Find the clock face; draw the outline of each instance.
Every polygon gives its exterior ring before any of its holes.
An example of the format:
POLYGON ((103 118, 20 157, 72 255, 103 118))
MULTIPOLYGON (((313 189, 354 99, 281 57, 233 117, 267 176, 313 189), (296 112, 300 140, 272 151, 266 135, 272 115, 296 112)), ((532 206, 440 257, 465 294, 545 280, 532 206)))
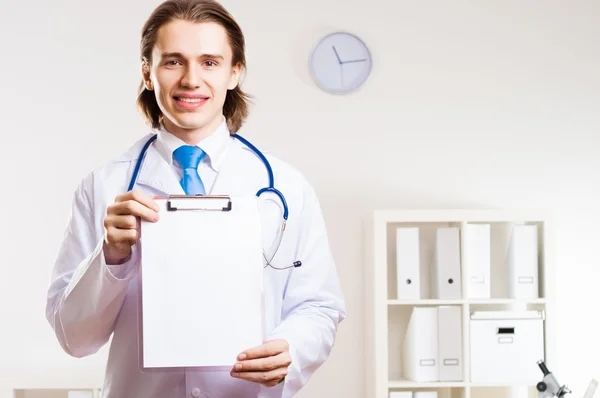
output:
POLYGON ((338 94, 352 92, 359 88, 367 79, 371 71, 371 55, 366 45, 357 37, 349 33, 338 32, 325 36, 314 48, 310 61, 310 72, 316 84, 325 91, 338 94))

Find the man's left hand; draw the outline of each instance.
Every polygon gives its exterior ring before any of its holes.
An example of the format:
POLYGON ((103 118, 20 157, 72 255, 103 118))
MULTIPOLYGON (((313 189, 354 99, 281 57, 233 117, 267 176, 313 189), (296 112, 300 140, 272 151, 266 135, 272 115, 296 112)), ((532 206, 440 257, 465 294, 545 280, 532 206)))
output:
POLYGON ((288 367, 291 363, 291 358, 289 352, 289 346, 287 341, 280 339, 267 342, 262 345, 246 350, 238 355, 238 360, 235 364, 230 376, 258 383, 268 387, 272 387, 276 385, 284 379, 288 371, 288 367))

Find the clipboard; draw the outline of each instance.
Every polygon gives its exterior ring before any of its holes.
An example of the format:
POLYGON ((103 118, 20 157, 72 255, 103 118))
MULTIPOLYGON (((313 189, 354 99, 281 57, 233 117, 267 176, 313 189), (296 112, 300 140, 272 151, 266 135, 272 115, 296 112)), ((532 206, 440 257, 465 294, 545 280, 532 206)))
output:
POLYGON ((260 214, 256 197, 232 197, 221 195, 173 195, 155 200, 159 207, 160 219, 155 223, 142 221, 140 239, 142 308, 141 312, 142 368, 162 368, 197 367, 211 369, 231 369, 241 351, 262 344, 264 340, 262 243, 260 214))
POLYGON ((205 195, 199 194, 197 195, 170 195, 166 200, 166 207, 167 211, 189 210, 214 211, 232 211, 232 201, 230 196, 226 195, 205 195))

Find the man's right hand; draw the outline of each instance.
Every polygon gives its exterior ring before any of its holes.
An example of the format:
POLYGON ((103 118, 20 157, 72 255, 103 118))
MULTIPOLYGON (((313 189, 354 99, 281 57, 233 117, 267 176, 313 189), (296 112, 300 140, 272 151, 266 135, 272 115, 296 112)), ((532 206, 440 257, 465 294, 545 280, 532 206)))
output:
POLYGON ((107 208, 107 214, 104 221, 105 237, 103 248, 106 263, 110 265, 121 264, 131 255, 131 248, 137 241, 139 237, 139 221, 142 219, 152 222, 157 221, 159 208, 153 199, 139 191, 134 190, 117 196, 114 203, 107 208))

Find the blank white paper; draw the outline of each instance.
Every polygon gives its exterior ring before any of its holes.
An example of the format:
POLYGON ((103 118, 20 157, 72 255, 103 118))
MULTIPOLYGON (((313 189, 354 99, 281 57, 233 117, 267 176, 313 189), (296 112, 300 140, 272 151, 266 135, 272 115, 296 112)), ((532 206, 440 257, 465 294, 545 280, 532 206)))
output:
MULTIPOLYGON (((159 222, 141 222, 141 251, 143 367, 232 367, 241 351, 263 343, 263 319, 262 292, 263 274, 261 226, 256 197, 242 198, 232 197, 232 211, 186 209, 168 212, 166 199, 156 201, 161 208, 159 222)), ((202 207, 204 199, 194 199, 194 203, 186 199, 181 202, 183 208, 195 203, 202 207)))

